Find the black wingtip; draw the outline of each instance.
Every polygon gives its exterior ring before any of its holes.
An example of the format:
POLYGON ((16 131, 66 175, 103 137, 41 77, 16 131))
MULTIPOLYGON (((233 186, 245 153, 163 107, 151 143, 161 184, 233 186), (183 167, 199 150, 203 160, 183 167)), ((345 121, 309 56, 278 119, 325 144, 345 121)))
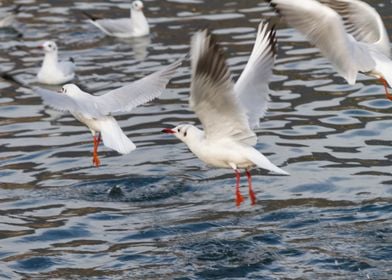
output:
POLYGON ((269 40, 271 48, 273 55, 276 55, 277 53, 277 42, 276 33, 275 24, 270 27, 270 29, 269 40))
POLYGON ((272 7, 275 12, 279 15, 281 15, 281 13, 279 9, 277 4, 273 2, 271 1, 273 0, 264 0, 270 5, 268 6, 272 7))
POLYGON ((75 63, 75 61, 73 57, 69 57, 69 61, 73 63, 75 63))
MULTIPOLYGON (((259 25, 264 27, 260 29, 259 28, 259 32, 265 28, 267 29, 266 35, 264 35, 268 37, 268 43, 270 51, 270 52, 274 57, 277 53, 277 46, 276 29, 276 25, 274 22, 273 24, 271 19, 266 19, 268 20, 262 20, 260 24, 262 25, 259 25)), ((260 35, 258 34, 258 36, 262 36, 260 35)))
POLYGON ((84 11, 81 11, 82 14, 89 19, 93 21, 95 21, 101 19, 101 18, 90 14, 84 11))
POLYGON ((201 75, 205 75, 209 77, 212 81, 219 82, 225 79, 229 72, 225 57, 224 58, 224 53, 222 49, 218 43, 214 35, 212 35, 207 29, 206 34, 206 39, 208 44, 207 48, 203 54, 199 58, 197 62, 196 69, 196 73, 201 75))

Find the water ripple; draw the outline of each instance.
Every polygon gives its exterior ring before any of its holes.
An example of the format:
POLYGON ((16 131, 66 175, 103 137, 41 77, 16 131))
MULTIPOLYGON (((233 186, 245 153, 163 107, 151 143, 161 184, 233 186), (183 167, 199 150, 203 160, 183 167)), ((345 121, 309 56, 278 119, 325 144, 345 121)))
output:
MULTIPOLYGON (((194 157, 182 143, 159 132, 164 128, 184 122, 199 123, 188 106, 190 75, 189 62, 184 63, 164 94, 158 99, 127 114, 116 116, 125 132, 139 148, 124 156, 100 146, 101 168, 91 166, 92 139, 90 131, 70 116, 47 108, 36 94, 0 80, 0 207, 0 279, 348 279, 389 279, 392 252, 391 145, 391 103, 385 97, 383 86, 373 79, 360 74, 356 85, 349 85, 338 75, 325 58, 298 33, 281 22, 277 26, 278 47, 273 79, 270 108, 257 131, 259 142, 256 147, 273 162, 290 172, 291 176, 279 176, 260 170, 251 170, 258 203, 252 207, 249 203, 246 176, 241 177, 242 192, 247 201, 239 208, 235 207, 234 198, 235 177, 233 171, 209 168, 194 157)), ((195 31, 208 27, 227 52, 228 62, 236 79, 246 64, 260 17, 267 18, 274 16, 268 4, 258 1, 213 1, 196 0, 146 1, 145 11, 151 23, 151 37, 128 40, 107 37, 82 17, 81 9, 102 16, 126 16, 129 12, 129 3, 50 1, 17 1, 22 7, 17 29, 24 34, 22 38, 12 29, 0 30, 1 71, 10 71, 19 78, 33 83, 42 57, 36 46, 44 40, 53 39, 58 42, 61 58, 74 57, 77 65, 77 83, 86 90, 99 94, 140 78, 181 57, 189 51, 189 38, 195 31)), ((383 0, 367 1, 380 12, 389 30, 391 25, 391 4, 383 0)), ((12 5, 6 1, 0 8, 0 15, 9 11, 12 5)))

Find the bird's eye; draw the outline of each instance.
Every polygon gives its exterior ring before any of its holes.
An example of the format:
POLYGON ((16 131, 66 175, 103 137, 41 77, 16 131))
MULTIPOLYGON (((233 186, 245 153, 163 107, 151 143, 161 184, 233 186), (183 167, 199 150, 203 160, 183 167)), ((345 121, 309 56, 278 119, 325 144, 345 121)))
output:
POLYGON ((187 132, 185 130, 184 137, 188 136, 187 135, 187 132))

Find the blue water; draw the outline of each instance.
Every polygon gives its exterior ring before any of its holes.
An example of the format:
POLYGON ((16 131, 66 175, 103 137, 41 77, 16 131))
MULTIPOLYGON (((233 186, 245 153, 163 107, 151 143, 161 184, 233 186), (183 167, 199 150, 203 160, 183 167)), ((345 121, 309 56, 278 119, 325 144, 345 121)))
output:
MULTIPOLYGON (((279 176, 260 170, 252 171, 257 204, 252 207, 247 196, 246 177, 241 180, 246 201, 237 209, 234 200, 234 173, 230 170, 209 168, 192 155, 183 143, 159 131, 185 121, 199 123, 188 105, 190 74, 189 63, 184 63, 164 94, 158 99, 127 114, 116 117, 126 133, 139 147, 131 154, 122 156, 102 146, 100 150, 102 166, 95 169, 91 163, 92 138, 88 129, 68 115, 48 109, 34 93, 0 79, 0 279, 392 279, 392 175, 391 171, 392 145, 392 103, 384 98, 383 86, 370 78, 361 75, 354 86, 349 86, 330 66, 327 61, 296 32, 280 21, 278 28, 278 55, 273 77, 270 109, 257 132, 259 141, 257 148, 292 176, 279 176)), ((17 29, 24 35, 19 38, 14 30, 0 30, 0 69, 32 82, 43 55, 35 46, 47 39, 57 40, 62 58, 73 57, 77 64, 77 83, 92 92, 99 94, 157 70, 188 53, 191 33, 203 28, 210 28, 224 47, 234 76, 238 77, 246 62, 254 40, 256 28, 260 19, 275 16, 267 4, 261 1, 175 0, 167 1, 145 0, 145 12, 151 25, 152 37, 133 40, 123 40, 106 37, 84 19, 78 11, 87 10, 102 16, 125 16, 128 12, 128 1, 48 1, 19 0, 1 2, 0 15, 9 10, 13 2, 23 4, 17 29)), ((380 12, 387 28, 392 35, 392 1, 367 1, 380 12)))

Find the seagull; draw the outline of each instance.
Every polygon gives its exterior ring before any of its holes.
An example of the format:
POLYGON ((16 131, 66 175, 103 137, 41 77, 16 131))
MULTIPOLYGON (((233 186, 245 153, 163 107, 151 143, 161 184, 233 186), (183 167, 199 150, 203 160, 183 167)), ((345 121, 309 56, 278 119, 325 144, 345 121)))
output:
POLYGON ((386 96, 391 101, 392 97, 388 90, 388 85, 392 87, 392 61, 390 57, 390 43, 386 29, 380 16, 375 9, 366 3, 358 0, 320 0, 320 2, 313 0, 303 0, 299 1, 285 0, 267 0, 280 16, 284 18, 288 24, 300 31, 310 42, 320 49, 321 53, 329 60, 339 74, 351 85, 355 84, 358 72, 361 72, 369 76, 377 78, 384 85, 386 96))
POLYGON ((150 31, 148 23, 146 18, 143 12, 143 3, 138 0, 131 3, 130 18, 108 19, 101 19, 84 12, 82 13, 88 17, 90 22, 97 27, 104 33, 109 36, 124 38, 140 37, 148 35, 150 31))
MULTIPOLYGON (((36 93, 39 94, 45 103, 54 109, 65 112, 69 112, 78 120, 87 126, 90 130, 93 136, 93 164, 97 167, 101 164, 98 155, 98 147, 102 139, 105 146, 122 154, 128 154, 136 148, 135 144, 126 136, 115 119, 111 114, 131 111, 135 107, 145 103, 161 95, 169 81, 181 64, 182 59, 171 64, 163 69, 134 82, 108 92, 100 96, 93 95, 82 90, 76 84, 67 84, 63 86, 60 91, 54 91, 35 86, 30 88, 36 93)), ((7 80, 11 80, 23 86, 29 87, 26 83, 6 74, 1 76, 7 80)))
POLYGON ((5 15, 5 17, 0 20, 0 28, 5 28, 12 27, 16 19, 17 14, 20 12, 21 5, 17 5, 9 14, 5 15))
POLYGON ((259 25, 256 40, 252 52, 245 68, 235 84, 233 82, 222 51, 212 36, 206 30, 195 33, 191 40, 191 63, 192 71, 191 90, 189 104, 191 109, 195 112, 203 127, 204 131, 190 124, 181 124, 173 128, 166 128, 162 130, 163 133, 172 134, 185 143, 194 154, 208 165, 223 168, 232 168, 236 176, 236 206, 240 206, 244 199, 240 192, 240 167, 245 169, 248 181, 249 195, 253 206, 256 202, 256 197, 252 188, 251 176, 249 169, 254 166, 281 174, 288 175, 288 173, 272 163, 262 154, 253 147, 257 141, 257 137, 252 129, 259 125, 259 118, 263 116, 267 109, 269 97, 268 81, 271 77, 275 58, 275 48, 276 42, 274 28, 270 29, 268 23, 262 21, 259 25))
POLYGON ((45 53, 44 59, 41 67, 37 75, 37 79, 40 83, 54 85, 63 84, 73 79, 75 75, 74 70, 75 70, 75 66, 72 59, 69 61, 58 61, 58 49, 56 43, 53 41, 46 41, 39 47, 43 49, 45 53))

